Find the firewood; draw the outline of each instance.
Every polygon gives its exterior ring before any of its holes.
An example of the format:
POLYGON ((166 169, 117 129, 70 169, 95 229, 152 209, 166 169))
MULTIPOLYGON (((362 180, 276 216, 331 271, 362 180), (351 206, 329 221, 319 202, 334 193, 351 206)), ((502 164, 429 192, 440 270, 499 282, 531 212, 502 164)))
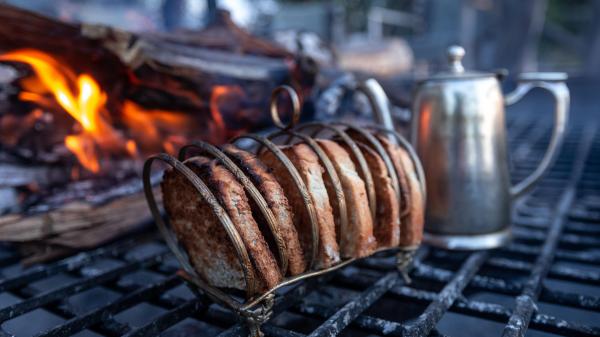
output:
MULTIPOLYGON (((220 12, 220 17, 204 30, 174 34, 154 33, 136 34, 101 25, 66 23, 5 4, 0 4, 0 53, 20 49, 34 49, 50 54, 78 74, 90 73, 107 95, 107 107, 115 126, 125 125, 125 117, 122 112, 130 101, 150 114, 154 111, 167 111, 175 116, 184 116, 191 120, 186 130, 177 130, 178 136, 205 140, 220 143, 244 130, 262 128, 270 124, 268 109, 268 98, 274 86, 293 83, 302 93, 308 93, 316 75, 315 69, 308 67, 308 63, 271 42, 255 37, 236 26, 225 12, 220 12), (218 109, 224 125, 218 125, 213 118, 214 105, 223 101, 239 101, 234 109, 218 109), (231 95, 219 100, 216 85, 231 88, 231 95)), ((33 147, 32 153, 45 153, 38 147, 61 143, 67 133, 71 132, 72 126, 49 125, 51 136, 34 131, 20 136, 26 147, 33 147)), ((161 142, 152 144, 159 149, 142 149, 152 153, 160 151, 161 142)), ((28 76, 27 72, 21 71, 20 76, 28 76)), ((12 106, 2 111, 12 112, 12 106)), ((57 158, 50 157, 49 161, 55 162, 57 158)), ((19 147, 23 142, 13 142, 19 147)))
MULTIPOLYGON (((0 53, 22 49, 34 49, 51 55, 77 74, 90 74, 107 96, 106 110, 110 113, 112 125, 130 139, 135 139, 140 155, 163 150, 166 135, 176 136, 188 142, 197 139, 219 143, 240 132, 269 126, 268 102, 270 93, 276 85, 292 84, 303 94, 309 93, 316 76, 316 68, 306 66, 311 64, 271 42, 253 36, 236 26, 225 12, 203 31, 174 34, 151 33, 137 34, 99 25, 67 23, 2 3, 0 7, 0 53), (142 128, 155 117, 167 112, 170 117, 185 116, 185 125, 163 131, 151 144, 140 144, 132 128, 126 129, 125 112, 127 104, 134 104, 144 115, 134 120, 142 128)), ((83 197, 80 191, 69 189, 74 182, 55 188, 71 178, 75 157, 65 149, 64 137, 73 132, 73 120, 55 115, 41 133, 38 128, 28 127, 4 136, 0 140, 0 155, 3 151, 19 157, 23 161, 0 166, 0 186, 19 188, 32 185, 43 187, 51 184, 38 208, 45 212, 0 215, 0 240, 19 243, 35 250, 29 261, 40 261, 82 249, 88 249, 112 240, 139 227, 151 218, 143 196, 135 189, 103 192, 93 186, 104 177, 78 176, 92 186, 83 197)), ((23 64, 3 62, 6 71, 0 73, 0 91, 8 87, 9 106, 0 106, 0 118, 9 123, 9 129, 25 120, 32 111, 32 103, 20 102, 12 88, 19 88, 19 80, 31 75, 31 69, 23 64)), ((112 173, 121 175, 113 185, 120 185, 127 172, 137 171, 112 164, 112 173)), ((51 99, 49 105, 33 106, 43 112, 59 112, 51 99)), ((117 153, 111 161, 124 160, 117 153)))
POLYGON ((0 163, 0 186, 13 186, 11 187, 33 184, 40 186, 45 186, 53 184, 69 182, 69 172, 63 167, 56 166, 30 165, 25 166, 6 163, 0 163))
MULTIPOLYGON (((6 51, 24 48, 38 49, 55 56, 72 66, 76 72, 91 72, 103 88, 109 88, 109 97, 138 100, 139 86, 155 90, 157 94, 136 101, 144 106, 155 108, 170 106, 170 110, 177 110, 181 107, 184 111, 205 112, 204 116, 209 116, 209 99, 213 86, 219 84, 233 84, 248 80, 266 82, 270 87, 292 80, 292 69, 287 65, 294 62, 294 55, 272 43, 253 36, 236 26, 225 12, 221 12, 220 19, 202 31, 174 34, 154 33, 136 34, 101 25, 66 23, 4 4, 0 4, 0 20, 4 23, 0 27, 0 51, 6 51)), ((271 87, 265 92, 267 98, 271 87)))
MULTIPOLYGON (((149 220, 150 214, 143 194, 139 193, 117 199, 104 205, 98 206, 83 202, 72 202, 58 209, 43 213, 30 216, 11 214, 0 217, 0 241, 23 242, 39 240, 46 240, 64 244, 68 240, 72 240, 76 236, 84 237, 83 233, 90 231, 97 234, 95 240, 99 240, 108 236, 117 236, 121 231, 125 231, 149 220)), ((74 240, 73 245, 87 246, 89 242, 74 240)))

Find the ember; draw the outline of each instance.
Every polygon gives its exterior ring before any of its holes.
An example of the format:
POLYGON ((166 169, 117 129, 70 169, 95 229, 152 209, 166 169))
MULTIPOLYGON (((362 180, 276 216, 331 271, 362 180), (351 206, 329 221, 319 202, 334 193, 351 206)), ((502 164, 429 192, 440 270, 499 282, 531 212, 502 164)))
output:
POLYGON ((62 243, 53 242, 63 247, 72 244, 70 249, 82 249, 84 240, 91 248, 142 227, 148 215, 140 192, 142 185, 139 177, 144 157, 157 152, 175 153, 184 145, 200 139, 219 145, 237 135, 269 126, 268 97, 273 88, 282 84, 291 84, 307 96, 311 95, 318 68, 305 67, 304 59, 270 42, 254 36, 235 26, 226 12, 217 12, 214 23, 202 30, 178 34, 131 33, 103 26, 63 22, 7 5, 0 5, 0 82, 0 220, 3 230, 33 233, 25 241, 64 238, 62 243))
MULTIPOLYGON (((174 145, 161 143, 162 131, 173 134, 177 130, 184 130, 189 122, 186 117, 176 115, 168 111, 154 110, 145 110, 129 100, 122 103, 122 120, 126 127, 125 130, 118 130, 111 119, 111 115, 107 109, 107 95, 92 76, 86 73, 76 74, 70 69, 48 54, 35 50, 18 50, 0 56, 0 61, 22 62, 32 67, 35 76, 21 80, 22 90, 19 94, 19 100, 33 102, 55 112, 65 112, 76 122, 64 139, 64 146, 75 155, 82 166, 89 171, 96 173, 102 170, 102 163, 109 162, 106 158, 128 156, 136 158, 140 156, 140 148, 146 153, 152 151, 173 150, 174 145)), ((219 114, 218 109, 214 113, 219 114)))

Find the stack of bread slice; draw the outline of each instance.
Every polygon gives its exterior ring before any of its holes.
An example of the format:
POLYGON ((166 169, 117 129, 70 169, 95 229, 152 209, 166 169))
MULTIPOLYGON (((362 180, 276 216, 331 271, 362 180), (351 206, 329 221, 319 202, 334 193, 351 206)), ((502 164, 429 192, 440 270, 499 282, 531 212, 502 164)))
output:
MULTIPOLYGON (((272 232, 273 220, 269 225, 254 199, 250 197, 242 182, 220 160, 203 156, 191 157, 184 162, 209 188, 233 223, 248 253, 260 292, 275 287, 286 278, 333 266, 344 260, 368 256, 378 250, 394 247, 415 247, 421 242, 423 228, 424 198, 414 165, 406 151, 385 138, 378 138, 382 146, 376 150, 358 137, 356 143, 372 177, 375 202, 370 204, 364 175, 358 168, 360 163, 346 143, 333 139, 319 139, 310 143, 304 142, 279 146, 279 154, 265 149, 257 155, 232 145, 225 145, 220 149, 237 166, 260 193, 273 216, 278 238, 272 232), (283 153, 296 170, 296 180, 280 157, 283 153), (304 192, 297 185, 298 176, 304 186, 304 192), (387 166, 382 157, 381 148, 385 149, 387 166), (370 209, 370 205, 377 205, 375 210, 370 209)), ((247 289, 246 280, 234 247, 216 215, 184 176, 172 169, 166 171, 162 183, 163 202, 172 227, 178 239, 187 252, 193 267, 208 284, 221 288, 247 289)))

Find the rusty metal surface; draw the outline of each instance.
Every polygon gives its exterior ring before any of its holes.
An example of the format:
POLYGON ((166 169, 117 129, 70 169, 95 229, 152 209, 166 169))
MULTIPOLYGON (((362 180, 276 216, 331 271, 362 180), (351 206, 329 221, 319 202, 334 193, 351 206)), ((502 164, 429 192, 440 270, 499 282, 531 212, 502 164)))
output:
MULTIPOLYGON (((409 284, 397 274, 394 256, 384 252, 368 259, 357 261, 331 273, 299 282, 279 290, 280 295, 273 306, 273 314, 262 330, 269 336, 425 336, 499 336, 503 334, 509 336, 600 336, 600 254, 600 136, 594 123, 581 119, 571 125, 560 157, 538 187, 517 205, 513 216, 514 240, 508 247, 484 253, 451 252, 424 246, 418 251, 413 269, 408 273, 413 282, 409 284)), ((179 266, 162 241, 132 239, 53 263, 22 270, 9 246, 0 246, 0 336, 198 336, 245 336, 247 332, 234 313, 214 304, 208 297, 195 295, 175 273, 179 266)), ((512 171, 517 181, 528 174, 538 161, 549 138, 551 125, 532 115, 517 115, 509 119, 512 171)))

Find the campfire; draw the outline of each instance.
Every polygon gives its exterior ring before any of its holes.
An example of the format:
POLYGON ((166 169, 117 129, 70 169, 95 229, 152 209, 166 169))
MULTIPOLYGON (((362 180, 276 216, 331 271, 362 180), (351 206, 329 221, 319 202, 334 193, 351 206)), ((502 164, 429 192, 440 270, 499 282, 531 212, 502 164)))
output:
MULTIPOLYGON (((49 54, 36 50, 18 50, 0 55, 0 61, 22 63, 31 67, 33 74, 18 81, 21 88, 17 98, 23 103, 32 103, 30 112, 20 115, 10 114, 0 120, 1 141, 3 145, 14 147, 19 146, 30 135, 29 131, 41 127, 52 128, 52 137, 42 150, 52 151, 67 157, 64 148, 77 158, 79 165, 73 171, 72 179, 78 179, 81 175, 79 168, 97 174, 109 172, 112 161, 129 158, 137 161, 151 153, 165 151, 174 154, 176 149, 192 139, 192 133, 203 130, 194 117, 175 111, 145 108, 128 99, 121 101, 109 101, 107 93, 89 73, 77 74, 71 69, 49 54)), ((221 111, 221 105, 234 105, 237 109, 245 95, 240 86, 215 86, 210 99, 210 119, 206 119, 208 132, 204 137, 216 142, 222 142, 231 135, 243 131, 236 128, 229 133, 221 111)))
POLYGON ((271 90, 282 83, 291 85, 308 98, 317 72, 312 63, 269 42, 253 36, 234 25, 227 12, 218 12, 217 18, 204 31, 173 34, 134 34, 103 26, 65 23, 6 5, 0 5, 0 18, 4 23, 0 30, 0 159, 0 235, 3 240, 43 243, 55 247, 74 249, 96 246, 136 227, 147 219, 141 196, 140 172, 144 157, 157 152, 176 153, 182 145, 198 139, 220 144, 239 134, 269 126, 268 100, 271 90), (117 228, 102 227, 116 217, 124 219, 117 228))

